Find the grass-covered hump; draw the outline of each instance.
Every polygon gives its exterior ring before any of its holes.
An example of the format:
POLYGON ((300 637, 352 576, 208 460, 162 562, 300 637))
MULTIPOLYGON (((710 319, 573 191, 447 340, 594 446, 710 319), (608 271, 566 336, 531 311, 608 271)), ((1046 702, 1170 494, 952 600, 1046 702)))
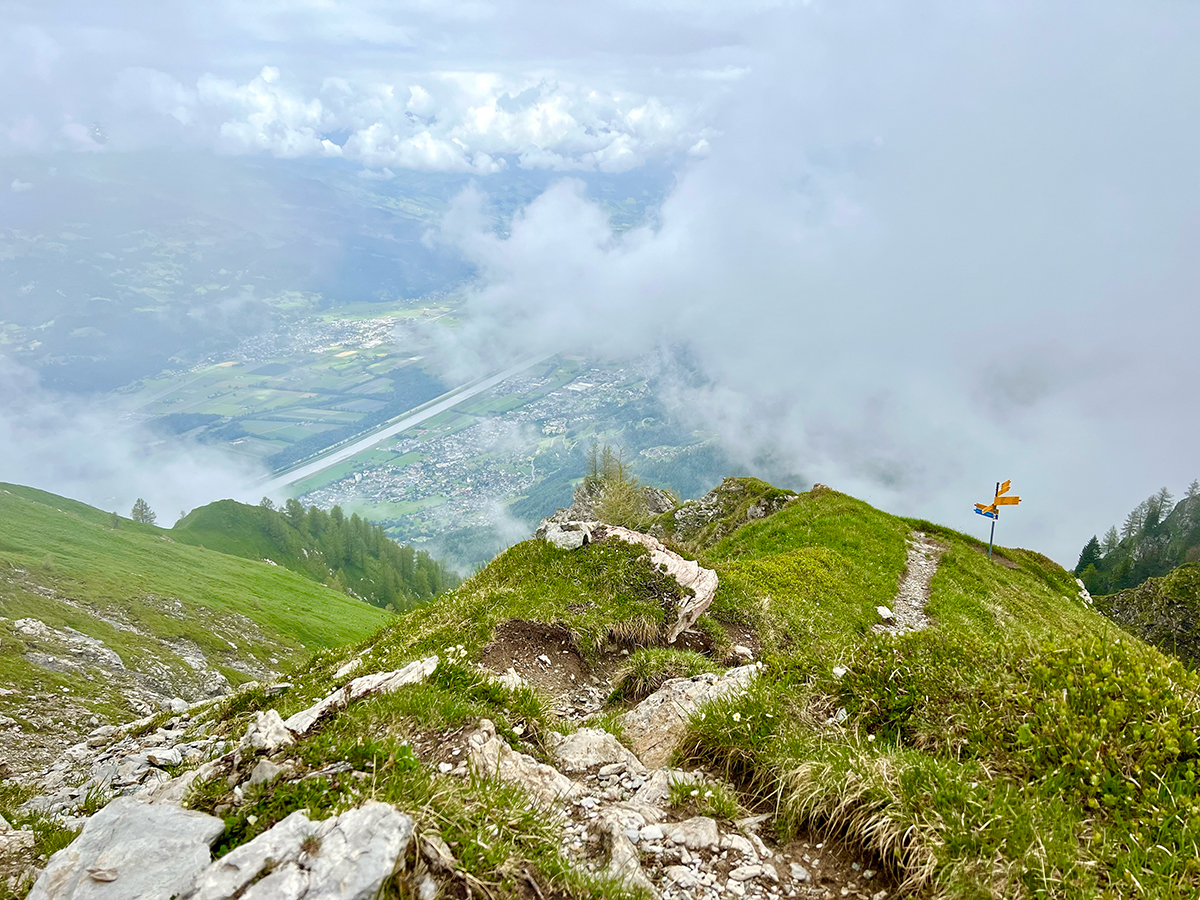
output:
POLYGON ((193 510, 176 523, 170 533, 174 540, 252 559, 267 560, 393 612, 407 609, 458 583, 458 577, 422 551, 393 542, 380 527, 353 514, 348 517, 336 506, 327 512, 313 505, 307 509, 293 498, 277 511, 268 499, 254 507, 231 500, 221 500, 193 510))

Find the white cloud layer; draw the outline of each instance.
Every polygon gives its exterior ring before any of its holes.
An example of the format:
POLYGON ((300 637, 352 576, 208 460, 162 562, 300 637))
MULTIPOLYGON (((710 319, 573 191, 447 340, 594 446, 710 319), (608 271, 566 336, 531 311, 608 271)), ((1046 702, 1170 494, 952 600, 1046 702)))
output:
POLYGON ((1189 94, 1200 81, 1200 60, 1193 51, 1200 9, 1176 4, 1105 3, 1086 7, 1044 4, 941 8, 915 20, 908 8, 863 3, 781 14, 758 40, 755 72, 741 83, 716 122, 709 158, 688 168, 654 224, 618 236, 580 185, 565 180, 532 203, 504 237, 488 230, 481 192, 466 193, 445 223, 443 237, 468 255, 482 271, 473 320, 480 348, 581 349, 622 356, 682 343, 712 379, 705 387, 679 387, 678 402, 749 458, 767 449, 808 475, 884 505, 987 535, 972 509, 999 479, 1011 478, 1027 502, 1000 522, 1000 540, 1044 549, 1070 565, 1083 542, 1164 482, 1177 491, 1200 473, 1194 391, 1199 380, 1200 278, 1194 245, 1200 218, 1200 126, 1189 94))
POLYGON ((253 503, 263 473, 248 465, 240 465, 214 448, 163 442, 124 416, 120 407, 100 399, 65 396, 39 387, 35 374, 0 356, 0 481, 35 486, 127 516, 136 497, 144 497, 158 514, 160 525, 171 526, 179 513, 226 496, 253 503))
POLYGON ((185 148, 291 157, 343 156, 382 176, 398 168, 487 174, 526 167, 618 171, 659 159, 679 165, 680 181, 653 224, 617 235, 603 212, 569 179, 550 189, 498 236, 483 211, 491 181, 483 177, 446 220, 442 234, 481 270, 473 335, 478 351, 580 348, 619 356, 684 345, 712 379, 706 387, 680 385, 678 401, 749 456, 769 449, 805 473, 899 510, 974 529, 971 507, 997 479, 1012 478, 1027 502, 1001 522, 1001 540, 1047 549, 1068 564, 1083 541, 1164 482, 1177 489, 1198 475, 1199 420, 1195 414, 1200 276, 1200 125, 1194 92, 1200 81, 1200 5, 1160 0, 965 2, 614 2, 601 4, 283 0, 145 5, 64 3, 6 6, 0 30, 0 154, 185 148))
POLYGON ((0 155, 63 151, 198 147, 236 154, 263 153, 282 158, 341 156, 373 169, 394 168, 488 174, 514 164, 520 167, 618 172, 685 152, 706 137, 699 93, 674 90, 671 100, 624 84, 648 79, 548 68, 539 59, 475 57, 465 61, 437 49, 443 28, 475 27, 499 14, 488 5, 447 5, 436 12, 360 4, 217 5, 214 17, 231 25, 217 54, 205 45, 205 27, 193 19, 196 10, 183 5, 175 14, 179 28, 194 27, 168 38, 179 52, 166 59, 152 36, 171 27, 171 13, 162 11, 145 21, 121 22, 123 9, 107 24, 88 23, 89 9, 52 17, 21 6, 8 29, 0 24, 0 76, 10 88, 0 100, 0 155), (310 39, 331 50, 317 55, 302 52, 310 39), (386 48, 392 58, 377 58, 386 48))

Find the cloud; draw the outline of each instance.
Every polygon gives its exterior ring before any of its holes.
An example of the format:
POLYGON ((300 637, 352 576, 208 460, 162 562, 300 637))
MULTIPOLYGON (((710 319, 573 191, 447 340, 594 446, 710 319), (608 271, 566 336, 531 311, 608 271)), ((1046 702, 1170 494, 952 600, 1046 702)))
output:
POLYGON ((119 5, 105 24, 94 23, 88 10, 52 19, 21 8, 9 30, 0 25, 0 75, 11 88, 0 101, 0 154, 88 150, 127 151, 180 146, 237 154, 268 154, 280 158, 344 156, 367 167, 487 174, 517 167, 618 172, 683 153, 706 135, 700 101, 673 90, 670 99, 624 85, 625 78, 585 71, 547 72, 540 57, 445 59, 430 42, 432 35, 472 40, 478 23, 500 14, 486 4, 449 4, 406 10, 364 2, 338 5, 336 14, 325 4, 289 4, 285 7, 229 5, 200 17, 188 4, 139 19, 119 5), (313 55, 297 49, 317 40, 328 52, 313 55), (207 28, 220 21, 228 30, 205 34, 207 28))
POLYGON ((34 187, 33 183, 24 181, 19 178, 14 178, 10 185, 11 192, 18 193, 25 192, 30 190, 34 187))
POLYGON ((1111 3, 1080 10, 1052 4, 940 9, 914 22, 905 10, 874 4, 782 10, 759 37, 754 70, 739 80, 712 126, 707 158, 688 164, 655 222, 618 235, 579 183, 564 179, 528 206, 503 236, 492 231, 481 191, 465 193, 446 220, 441 236, 476 263, 482 280, 472 299, 473 326, 458 333, 484 356, 495 348, 580 349, 618 357, 683 344, 707 376, 702 386, 679 385, 676 401, 748 459, 768 448, 798 471, 897 510, 975 529, 971 508, 998 479, 1011 478, 1027 502, 1001 522, 1001 540, 1044 548, 1070 565, 1083 541, 1163 481, 1178 487, 1193 479, 1200 426, 1189 414, 1200 363, 1190 346, 1200 325, 1200 276, 1191 251, 1200 221, 1200 175, 1194 165, 1200 126, 1187 112, 1186 86, 1200 79, 1200 62, 1190 49, 1200 12, 1180 5, 1111 3))
POLYGON ((224 496, 251 502, 259 497, 254 488, 264 474, 250 466, 237 463, 216 449, 163 442, 126 417, 118 407, 101 399, 66 396, 40 388, 35 374, 0 355, 0 456, 4 461, 3 480, 37 487, 127 515, 136 497, 144 497, 159 515, 159 524, 170 525, 179 512, 224 496))
POLYGON ((1186 485, 1194 472, 1197 305, 1196 235, 1200 232, 1200 123, 1193 117, 1200 7, 1164 2, 877 3, 646 3, 632 4, 289 2, 99 6, 70 0, 64 5, 11 7, 0 30, 0 154, 169 148, 308 159, 340 154, 380 178, 404 168, 477 174, 479 183, 448 214, 440 238, 479 267, 472 320, 456 334, 462 364, 502 351, 575 347, 615 357, 684 346, 705 377, 677 381, 675 401, 747 459, 768 450, 793 468, 898 510, 974 528, 971 505, 998 478, 1011 477, 1027 502, 1001 522, 1001 539, 1043 547, 1068 563, 1085 538, 1161 484, 1186 485), (678 168, 676 188, 649 224, 620 233, 577 181, 562 180, 497 232, 487 197, 530 168, 572 173, 635 171, 650 162, 678 168))

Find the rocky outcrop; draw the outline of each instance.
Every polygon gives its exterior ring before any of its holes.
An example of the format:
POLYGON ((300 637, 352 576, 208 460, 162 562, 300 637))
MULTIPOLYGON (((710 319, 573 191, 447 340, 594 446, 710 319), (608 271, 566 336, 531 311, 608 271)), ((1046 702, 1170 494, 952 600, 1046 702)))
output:
POLYGON ((586 480, 574 490, 572 505, 568 507, 558 509, 554 514, 542 521, 555 523, 599 521, 597 509, 603 497, 603 487, 601 482, 586 480))
POLYGON ((672 620, 664 624, 664 641, 669 644, 674 643, 681 633, 692 627, 713 601, 719 582, 716 572, 706 568, 668 548, 654 536, 622 527, 605 525, 594 521, 559 521, 544 520, 535 535, 548 541, 563 549, 577 549, 589 543, 613 539, 644 547, 649 551, 651 562, 673 577, 690 595, 681 598, 675 615, 672 620))
MULTIPOLYGON (((592 480, 588 479, 575 489, 575 496, 571 498, 571 505, 563 508, 541 521, 543 528, 548 524, 560 524, 568 522, 600 522, 600 504, 604 502, 605 482, 601 480, 592 480)), ((642 501, 646 507, 647 515, 658 516, 670 511, 677 507, 676 499, 661 488, 648 486, 641 487, 642 501)))
POLYGON ((569 735, 549 734, 548 739, 559 768, 566 773, 584 772, 594 768, 620 766, 613 771, 645 772, 644 768, 636 756, 608 732, 594 728, 582 728, 569 735))
POLYGON ((271 753, 293 742, 292 734, 288 729, 278 711, 274 709, 256 712, 254 720, 250 723, 240 745, 243 749, 260 750, 271 753))
POLYGON ((304 811, 295 811, 266 832, 229 852, 199 875, 193 892, 183 895, 184 900, 278 900, 374 900, 384 883, 395 871, 413 836, 413 819, 384 803, 370 800, 361 807, 319 822, 310 821, 304 811))
POLYGON ((646 766, 656 768, 666 763, 686 730, 688 720, 700 705, 744 692, 758 672, 758 665, 749 665, 732 669, 720 675, 707 673, 691 678, 672 679, 618 720, 628 737, 631 749, 646 766))
POLYGON ((545 540, 560 549, 569 550, 574 550, 592 542, 594 532, 598 529, 604 527, 597 521, 566 521, 560 522, 547 519, 542 522, 534 533, 534 537, 545 540))
POLYGON ((345 686, 333 692, 310 707, 292 715, 282 723, 286 730, 296 735, 305 734, 319 720, 333 711, 346 707, 349 703, 373 694, 385 694, 406 685, 424 681, 437 667, 440 658, 436 655, 412 662, 400 669, 387 672, 369 674, 354 679, 345 686))
POLYGON ((485 718, 480 724, 479 730, 468 739, 468 758, 473 767, 484 776, 522 785, 534 799, 549 809, 561 800, 573 798, 582 792, 580 786, 551 766, 540 763, 529 755, 513 750, 496 732, 494 724, 485 718))
POLYGON ((92 817, 74 843, 54 855, 28 896, 34 900, 139 900, 175 898, 191 900, 373 900, 402 858, 413 835, 413 819, 384 803, 373 801, 323 821, 310 821, 302 810, 293 813, 270 829, 213 862, 209 847, 224 831, 224 821, 205 814, 172 807, 147 804, 131 798, 118 798, 92 817))
MULTIPOLYGON (((183 764, 198 766, 229 749, 226 741, 207 733, 213 724, 200 720, 207 710, 201 709, 174 717, 156 729, 149 729, 150 720, 135 722, 123 728, 104 726, 94 729, 85 740, 68 748, 61 757, 31 782, 41 793, 26 803, 24 809, 62 818, 69 825, 79 827, 84 821, 77 810, 89 796, 155 796, 160 803, 180 804, 185 788, 165 769, 183 764)), ((193 769, 185 776, 189 780, 195 777, 197 770, 193 769)))
POLYGON ((649 535, 623 528, 605 526, 601 539, 617 539, 646 547, 650 552, 651 562, 673 576, 680 585, 692 592, 692 596, 683 598, 680 603, 675 620, 666 627, 665 643, 674 643, 680 634, 692 626, 713 601, 719 582, 715 571, 703 567, 694 561, 685 559, 679 554, 667 548, 657 539, 649 535))
POLYGON ((1178 567, 1162 577, 1150 578, 1138 586, 1110 595, 1087 599, 1094 603, 1095 608, 1132 634, 1191 664, 1200 664, 1200 564, 1190 563, 1178 567))
POLYGON ((689 501, 673 511, 668 522, 658 521, 650 530, 657 537, 667 537, 690 546, 701 547, 711 545, 746 523, 767 517, 778 511, 797 496, 794 492, 775 488, 767 483, 754 478, 725 478, 722 483, 698 500, 689 501))

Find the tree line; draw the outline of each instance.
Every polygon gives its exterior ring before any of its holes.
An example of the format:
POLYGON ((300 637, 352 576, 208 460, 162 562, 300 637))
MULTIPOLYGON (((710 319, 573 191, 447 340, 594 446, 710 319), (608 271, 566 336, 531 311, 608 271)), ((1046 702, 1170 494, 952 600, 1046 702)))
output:
POLYGON ((356 513, 347 517, 338 505, 327 512, 316 506, 305 508, 298 500, 290 499, 278 510, 268 498, 259 505, 274 515, 264 519, 271 539, 292 556, 291 566, 330 587, 359 597, 377 606, 400 611, 457 585, 459 577, 427 553, 392 541, 381 527, 362 518, 356 513))
POLYGON ((1162 576, 1183 563, 1200 561, 1200 480, 1194 480, 1178 504, 1166 486, 1137 505, 1126 517, 1120 529, 1113 525, 1101 538, 1094 536, 1086 543, 1080 555, 1075 571, 1091 593, 1099 595, 1109 594, 1137 586, 1149 578, 1162 576))

